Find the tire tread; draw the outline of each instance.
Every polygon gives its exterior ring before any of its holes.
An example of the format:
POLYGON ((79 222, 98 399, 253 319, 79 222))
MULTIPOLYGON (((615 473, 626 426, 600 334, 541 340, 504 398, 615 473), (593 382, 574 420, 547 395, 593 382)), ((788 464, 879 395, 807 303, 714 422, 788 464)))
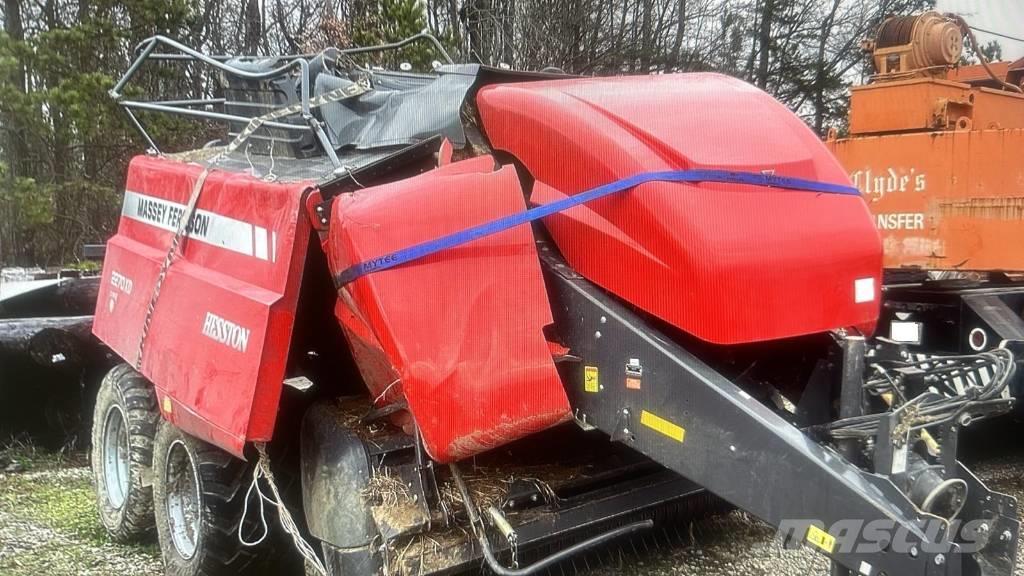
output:
POLYGON ((152 461, 152 443, 160 416, 157 410, 156 394, 149 382, 127 364, 118 364, 104 377, 99 389, 93 418, 92 445, 92 470, 100 511, 101 521, 113 541, 124 543, 138 541, 152 534, 155 524, 153 510, 152 488, 145 483, 152 461), (107 412, 115 404, 120 405, 129 435, 129 468, 130 478, 129 493, 120 513, 108 505, 102 488, 104 481, 102 474, 102 434, 107 412))
MULTIPOLYGON (((157 515, 160 545, 168 576, 208 576, 249 575, 267 566, 274 553, 274 537, 270 536, 257 547, 243 547, 237 536, 247 493, 250 465, 213 446, 186 434, 167 422, 161 422, 154 444, 154 451, 158 455, 154 465, 156 496, 158 504, 157 515), (191 561, 186 561, 178 554, 168 533, 164 509, 159 504, 164 498, 163 475, 159 468, 164 464, 166 452, 175 439, 181 440, 191 454, 198 470, 203 512, 199 549, 191 561)), ((250 516, 243 531, 250 539, 262 530, 250 516)))

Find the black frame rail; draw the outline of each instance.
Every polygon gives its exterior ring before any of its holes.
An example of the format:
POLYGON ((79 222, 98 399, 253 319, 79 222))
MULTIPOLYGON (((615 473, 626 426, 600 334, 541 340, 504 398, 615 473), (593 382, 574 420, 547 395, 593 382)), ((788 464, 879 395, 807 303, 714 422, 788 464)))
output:
POLYGON ((790 544, 803 541, 854 574, 898 576, 1011 575, 1015 557, 1019 525, 1014 498, 990 491, 962 466, 954 466, 957 475, 970 486, 968 499, 959 520, 984 519, 981 551, 968 553, 954 537, 930 529, 937 517, 922 512, 887 476, 864 471, 833 449, 823 446, 677 344, 659 334, 644 319, 575 272, 542 241, 540 250, 560 340, 579 361, 565 364, 567 391, 578 423, 601 430, 615 441, 625 443, 725 500, 777 527, 790 544), (847 539, 840 542, 828 531, 851 521, 890 523, 910 549, 898 551, 892 541, 864 540, 861 533, 852 547, 847 539))

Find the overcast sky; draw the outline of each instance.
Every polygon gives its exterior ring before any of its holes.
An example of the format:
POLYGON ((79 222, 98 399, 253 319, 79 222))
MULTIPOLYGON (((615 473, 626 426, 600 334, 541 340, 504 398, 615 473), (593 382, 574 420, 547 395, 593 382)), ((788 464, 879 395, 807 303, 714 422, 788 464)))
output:
MULTIPOLYGON (((942 12, 955 12, 962 15, 970 25, 1024 39, 1024 0, 938 0, 937 9, 942 12)), ((1024 57, 1024 42, 1009 40, 975 31, 980 44, 985 44, 992 40, 997 40, 1002 47, 1004 59, 1013 60, 1024 57)))

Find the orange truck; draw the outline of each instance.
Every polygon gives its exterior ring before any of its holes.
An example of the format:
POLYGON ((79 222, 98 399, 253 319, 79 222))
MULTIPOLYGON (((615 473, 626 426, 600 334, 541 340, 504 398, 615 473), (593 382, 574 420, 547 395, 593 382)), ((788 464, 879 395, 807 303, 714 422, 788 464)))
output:
POLYGON ((966 38, 977 54, 977 42, 967 24, 958 16, 927 12, 919 15, 894 17, 883 22, 874 39, 865 41, 864 49, 872 54, 876 73, 867 84, 851 89, 848 135, 840 138, 832 132, 826 141, 868 203, 883 241, 886 283, 879 335, 928 352, 977 353, 1000 345, 1003 341, 1024 339, 1024 282, 1015 281, 1024 269, 1024 129, 1024 60, 960 66, 966 38))

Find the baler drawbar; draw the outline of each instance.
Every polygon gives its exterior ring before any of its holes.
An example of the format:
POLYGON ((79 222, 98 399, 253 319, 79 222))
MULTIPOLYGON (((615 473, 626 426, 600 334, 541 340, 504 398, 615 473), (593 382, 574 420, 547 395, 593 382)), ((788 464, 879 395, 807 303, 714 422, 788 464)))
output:
MULTIPOLYGON (((973 421, 1009 410, 1017 341, 974 356, 918 356, 872 334, 879 315, 882 247, 863 199, 821 142, 783 105, 740 81, 714 74, 578 78, 437 62, 428 73, 394 72, 355 63, 374 47, 274 58, 208 56, 160 36, 143 43, 114 97, 153 60, 206 65, 215 71, 215 93, 159 102, 121 101, 154 150, 131 162, 119 230, 108 244, 94 331, 125 362, 104 379, 95 413, 93 466, 103 522, 114 538, 129 539, 155 524, 168 574, 236 574, 268 564, 275 541, 252 510, 270 500, 307 564, 323 574, 448 574, 487 565, 496 574, 536 574, 614 540, 676 530, 680 512, 709 493, 774 525, 789 544, 809 546, 832 559, 834 575, 1010 576, 1015 562, 1019 525, 1015 499, 989 490, 956 459, 957 433, 973 421), (142 122, 154 111, 224 123, 220 140, 178 155, 159 152, 142 122)), ((429 36, 375 48, 387 54, 429 36)))

